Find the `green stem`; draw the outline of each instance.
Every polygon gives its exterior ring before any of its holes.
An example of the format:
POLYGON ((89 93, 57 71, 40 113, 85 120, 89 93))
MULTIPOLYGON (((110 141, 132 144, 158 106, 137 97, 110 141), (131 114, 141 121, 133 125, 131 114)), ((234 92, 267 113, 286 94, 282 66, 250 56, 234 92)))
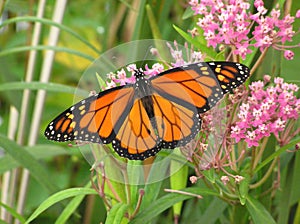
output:
POLYGON ((258 67, 262 62, 262 61, 266 55, 268 48, 266 48, 259 57, 256 61, 252 68, 250 72, 250 74, 253 74, 258 67))
POLYGON ((268 138, 264 138, 262 143, 259 149, 259 152, 257 153, 255 159, 254 157, 254 161, 252 169, 254 169, 257 165, 262 157, 263 153, 265 150, 266 145, 268 141, 268 138))
POLYGON ((260 180, 254 184, 249 185, 250 190, 251 189, 254 189, 262 185, 268 178, 271 174, 277 162, 277 159, 274 159, 272 162, 272 163, 265 175, 260 180))

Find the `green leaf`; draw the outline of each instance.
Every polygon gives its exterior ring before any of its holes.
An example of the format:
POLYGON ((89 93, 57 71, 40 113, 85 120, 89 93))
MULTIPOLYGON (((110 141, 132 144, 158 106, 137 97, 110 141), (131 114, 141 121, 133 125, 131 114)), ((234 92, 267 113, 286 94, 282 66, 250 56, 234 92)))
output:
MULTIPOLYGON (((146 223, 150 221, 155 217, 178 202, 194 197, 195 196, 183 194, 170 193, 166 195, 154 201, 153 200, 150 206, 148 207, 139 212, 129 223, 131 224, 135 224, 146 223)), ((212 195, 216 196, 220 195, 216 192, 206 188, 202 188, 196 187, 198 188, 186 188, 181 191, 199 195, 212 195)))
POLYGON ((19 16, 14 18, 8 19, 4 21, 0 24, 0 28, 4 27, 9 24, 13 23, 24 22, 38 22, 59 28, 60 30, 68 32, 70 34, 85 44, 92 49, 98 54, 102 53, 88 41, 83 38, 78 34, 68 27, 49 19, 41 18, 30 16, 25 16, 23 17, 19 16))
MULTIPOLYGON (((62 224, 66 223, 66 222, 71 215, 75 213, 75 211, 78 207, 84 198, 85 196, 85 194, 82 194, 75 196, 68 204, 61 213, 55 223, 56 224, 62 224)), ((91 185, 91 181, 90 181, 83 187, 85 188, 89 188, 91 185)))
POLYGON ((190 8, 192 7, 187 7, 183 14, 182 19, 184 20, 189 18, 193 16, 194 15, 194 11, 190 8))
POLYGON ((88 91, 72 87, 65 85, 53 83, 44 83, 36 81, 32 81, 34 82, 12 82, 0 84, 0 91, 22 90, 27 89, 34 90, 38 90, 42 89, 47 91, 58 92, 66 93, 75 94, 82 97, 86 97, 89 95, 88 91))
POLYGON ((34 50, 51 50, 59 52, 63 52, 79 56, 80 57, 84 58, 92 62, 96 59, 93 57, 81 52, 76 50, 63 47, 52 46, 43 45, 39 45, 35 46, 27 46, 17 47, 1 50, 0 55, 1 58, 10 54, 16 53, 29 51, 34 50))
POLYGON ((249 186, 250 179, 249 175, 245 175, 247 174, 243 175, 244 177, 244 179, 240 182, 239 187, 239 198, 242 205, 245 205, 247 196, 248 196, 249 186))
POLYGON ((5 136, 1 134, 0 135, 0 146, 15 160, 25 168, 29 170, 30 174, 43 186, 50 192, 54 192, 58 189, 53 180, 50 180, 50 176, 44 167, 29 153, 21 147, 14 142, 10 140, 5 136))
MULTIPOLYGON (((295 160, 290 161, 285 168, 286 170, 286 174, 284 180, 285 180, 281 185, 282 188, 280 193, 280 197, 277 198, 280 202, 277 207, 278 209, 278 214, 277 223, 280 224, 284 224, 289 222, 290 210, 291 206, 291 197, 293 188, 292 187, 294 172, 298 175, 299 175, 299 171, 294 169, 294 164, 295 160)), ((299 188, 299 186, 296 187, 299 188)))
POLYGON ((138 16, 137 16, 135 24, 133 24, 134 28, 133 34, 132 36, 132 40, 138 40, 143 29, 143 21, 145 10, 145 6, 147 1, 146 0, 143 0, 139 1, 139 7, 138 12, 136 12, 138 16))
POLYGON ((208 170, 203 170, 202 173, 205 177, 205 178, 211 182, 211 183, 215 183, 216 181, 215 173, 214 169, 210 169, 208 170))
MULTIPOLYGON (((23 151, 24 149, 29 153, 37 160, 48 158, 51 158, 60 155, 72 155, 76 154, 81 155, 78 149, 74 150, 67 150, 63 147, 62 147, 55 145, 37 145, 33 146, 27 146, 22 149, 23 151), (47 150, 43 149, 47 148, 47 150)), ((11 156, 8 154, 4 155, 6 156, 0 158, 0 174, 2 174, 5 172, 23 165, 20 163, 11 156)))
POLYGON ((96 72, 96 77, 100 88, 99 89, 103 88, 104 87, 108 85, 106 84, 104 79, 96 72))
POLYGON ((217 223, 217 221, 222 215, 224 211, 227 207, 229 207, 227 203, 223 201, 216 197, 211 201, 211 202, 204 212, 200 217, 198 221, 200 222, 198 223, 217 223))
POLYGON ((140 184, 143 183, 144 177, 144 170, 139 168, 142 167, 142 161, 139 161, 129 160, 127 164, 127 168, 128 182, 130 185, 128 185, 127 184, 126 189, 129 189, 129 192, 125 192, 127 193, 127 197, 130 196, 130 204, 135 205, 137 202, 138 201, 140 184))
POLYGON ((269 224, 276 224, 276 223, 271 215, 259 201, 252 197, 253 196, 248 195, 246 203, 247 210, 248 210, 252 218, 254 224, 262 224, 260 223, 269 224))
POLYGON ((122 203, 118 203, 114 205, 108 213, 107 218, 105 222, 107 224, 118 224, 122 223, 122 219, 123 219, 126 212, 127 212, 128 206, 127 204, 122 203))
POLYGON ((150 5, 148 3, 146 6, 146 10, 147 14, 151 29, 154 39, 162 39, 162 36, 159 29, 155 16, 152 10, 150 5))
POLYGON ((29 223, 37 217, 44 211, 56 203, 61 201, 67 198, 72 197, 79 195, 84 195, 97 194, 97 193, 94 189, 86 188, 73 188, 65 190, 56 193, 53 195, 49 197, 42 203, 40 205, 26 221, 26 224, 29 223))
MULTIPOLYGON (((0 201, 0 205, 5 208, 6 211, 10 213, 13 217, 19 220, 21 224, 25 223, 25 218, 20 214, 13 208, 12 208, 5 204, 0 201)), ((6 224, 8 223, 4 222, 2 222, 6 224)))
POLYGON ((155 200, 156 200, 160 192, 163 181, 162 181, 166 176, 168 172, 170 159, 169 158, 165 158, 158 155, 155 159, 154 163, 151 166, 151 167, 147 180, 147 182, 144 188, 145 193, 142 202, 140 209, 141 210, 148 208, 153 202, 155 200))
POLYGON ((290 142, 290 143, 282 147, 277 150, 271 155, 266 159, 259 164, 254 171, 254 173, 256 173, 266 165, 270 162, 274 160, 273 159, 277 157, 282 153, 293 146, 300 142, 300 136, 297 137, 291 141, 290 142))
POLYGON ((192 38, 189 34, 182 30, 178 27, 174 25, 173 24, 174 29, 188 42, 193 45, 197 48, 202 52, 204 52, 209 56, 212 58, 216 58, 217 54, 213 49, 206 46, 207 45, 202 44, 195 39, 192 38))

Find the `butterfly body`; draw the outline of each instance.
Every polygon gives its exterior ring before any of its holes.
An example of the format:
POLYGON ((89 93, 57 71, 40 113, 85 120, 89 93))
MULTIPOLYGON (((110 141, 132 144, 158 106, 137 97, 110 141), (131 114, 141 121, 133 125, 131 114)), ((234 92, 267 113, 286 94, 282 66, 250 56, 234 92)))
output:
POLYGON ((249 70, 245 65, 229 62, 210 62, 206 63, 198 63, 171 69, 147 79, 142 71, 137 70, 135 74, 136 83, 117 87, 101 92, 74 105, 55 118, 46 128, 45 135, 48 139, 58 141, 65 141, 78 140, 106 144, 111 142, 115 151, 121 156, 131 159, 142 160, 154 155, 163 148, 170 149, 187 144, 199 132, 201 125, 199 114, 207 111, 217 103, 224 95, 243 83, 249 77, 249 70))

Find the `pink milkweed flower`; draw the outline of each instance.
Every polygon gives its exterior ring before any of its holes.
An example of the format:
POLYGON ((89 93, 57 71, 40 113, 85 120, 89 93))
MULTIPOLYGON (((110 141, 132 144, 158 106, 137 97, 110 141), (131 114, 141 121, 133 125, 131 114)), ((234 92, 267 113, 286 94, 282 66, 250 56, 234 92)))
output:
MULTIPOLYGON (((274 79, 275 86, 266 87, 264 82, 260 81, 253 82, 249 87, 250 93, 246 101, 248 103, 243 103, 240 107, 237 117, 239 118, 231 128, 231 137, 235 138, 236 142, 243 140, 247 141, 248 147, 258 146, 261 139, 269 136, 273 133, 279 141, 279 134, 285 131, 287 123, 291 120, 298 120, 300 109, 300 100, 295 96, 299 88, 294 84, 285 83, 283 78, 278 77, 274 79)), ((287 141, 281 140, 279 142, 285 142, 287 141)), ((286 130, 290 131, 291 127, 286 130)), ((290 137, 289 135, 281 135, 290 137)))
POLYGON ((294 52, 290 50, 285 50, 284 53, 284 57, 288 60, 293 60, 294 56, 294 52))
MULTIPOLYGON (((272 47, 278 50, 285 50, 288 46, 284 47, 285 41, 291 41, 295 33, 292 26, 295 17, 288 15, 282 18, 280 17, 281 12, 278 8, 272 9, 268 15, 268 9, 266 9, 262 0, 255 0, 254 3, 255 10, 251 9, 248 1, 242 0, 236 0, 232 1, 220 0, 217 1, 211 0, 200 1, 192 0, 189 3, 195 15, 200 15, 197 24, 202 30, 208 46, 227 45, 233 49, 233 54, 238 55, 245 59, 247 54, 251 52, 250 47, 255 47, 263 51, 267 48, 272 47), (251 13, 256 10, 255 14, 251 13)), ((300 18, 300 10, 298 10, 296 14, 296 18, 300 18)), ((289 55, 288 59, 293 58, 289 55)))

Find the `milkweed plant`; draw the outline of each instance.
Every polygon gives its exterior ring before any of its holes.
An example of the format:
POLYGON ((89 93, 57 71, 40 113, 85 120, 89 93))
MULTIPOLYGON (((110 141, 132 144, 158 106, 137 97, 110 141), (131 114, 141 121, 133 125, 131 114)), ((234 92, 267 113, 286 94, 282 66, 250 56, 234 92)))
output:
MULTIPOLYGON (((155 63, 151 66, 146 65, 142 68, 146 77, 152 77, 168 69, 192 63, 216 59, 200 48, 197 48, 201 39, 201 46, 211 47, 223 59, 247 64, 250 68, 252 77, 246 84, 238 88, 224 99, 226 105, 219 109, 213 109, 201 115, 202 121, 201 131, 193 141, 180 149, 188 162, 186 166, 192 167, 194 171, 188 178, 187 172, 183 171, 175 180, 171 178, 171 182, 184 182, 181 188, 188 184, 195 188, 202 189, 193 195, 190 191, 169 189, 173 193, 192 196, 199 198, 213 196, 218 198, 232 206, 229 213, 231 223, 248 223, 250 218, 254 223, 275 223, 281 212, 271 207, 278 199, 276 192, 280 192, 283 187, 287 187, 289 183, 284 183, 281 179, 284 166, 292 160, 300 146, 299 140, 299 120, 300 102, 297 84, 287 82, 281 77, 281 73, 266 74, 262 73, 257 68, 264 63, 267 52, 271 50, 281 52, 285 60, 293 60, 294 56, 293 49, 298 48, 300 44, 289 45, 295 35, 299 34, 299 30, 293 30, 294 20, 300 17, 300 10, 293 16, 281 11, 279 5, 270 10, 266 8, 262 0, 255 0, 253 5, 246 1, 240 0, 205 0, 201 1, 191 0, 188 5, 192 11, 195 22, 195 26, 186 32, 180 31, 181 35, 189 35, 184 44, 185 49, 179 48, 176 40, 167 46, 174 62, 155 63), (209 141, 210 134, 221 140, 216 144, 209 141), (241 211, 242 217, 237 218, 237 211, 241 211), (216 126, 216 120, 222 121, 216 126), (207 193, 210 189, 214 192, 207 193), (255 79, 254 74, 259 78, 255 79)), ((131 64, 125 69, 107 75, 106 89, 135 82, 134 74, 137 68, 137 64, 131 64)), ((179 220, 181 205, 174 209, 175 223, 179 220)), ((152 48, 151 53, 163 61, 160 50, 152 48)), ((142 202, 145 191, 141 191, 137 208, 142 202)), ((300 208, 297 209, 296 217, 300 220, 300 208)), ((130 218, 134 220, 137 209, 130 218)))
MULTIPOLYGON (((108 73, 105 80, 98 79, 103 90, 135 82, 135 70, 142 70, 147 79, 155 76, 168 69, 193 63, 208 61, 231 61, 244 64, 250 68, 250 78, 242 85, 223 97, 221 101, 207 112, 199 114, 202 121, 201 130, 192 141, 185 146, 170 150, 162 150, 153 157, 143 161, 131 161, 120 157, 107 145, 93 145, 93 150, 86 150, 92 154, 94 164, 91 169, 91 181, 83 188, 68 189, 51 196, 37 208, 27 220, 20 214, 1 202, 1 205, 22 223, 29 223, 53 204, 66 198, 76 196, 61 213, 55 223, 66 223, 86 194, 99 194, 106 210, 106 223, 168 223, 172 218, 174 223, 281 223, 300 223, 300 177, 299 134, 300 130, 299 119, 300 106, 299 91, 299 79, 291 81, 288 77, 288 64, 299 57, 296 49, 300 47, 299 38, 299 26, 300 10, 291 10, 292 0, 280 1, 276 4, 260 0, 247 1, 243 0, 191 0, 176 2, 176 6, 185 7, 183 18, 192 21, 187 30, 173 26, 179 36, 172 36, 172 41, 163 47, 154 46, 149 50, 151 55, 158 59, 156 63, 130 64, 122 69, 108 73), (164 58, 168 52, 171 60, 164 58), (290 11, 296 11, 291 16, 290 11), (169 213, 164 212, 170 208, 169 213)), ((150 6, 144 1, 139 2, 146 7, 139 9, 138 27, 133 33, 133 40, 140 37, 142 20, 148 19, 153 37, 160 39, 169 30, 160 33, 158 24, 150 6), (145 10, 147 17, 141 18, 145 10)), ((76 33, 61 25, 50 20, 29 17, 28 21, 55 25, 78 38, 76 33)), ((123 24, 122 17, 114 15, 112 25, 123 24)), ((132 9, 126 1, 123 8, 119 7, 117 12, 121 14, 125 12, 125 8, 132 9)), ((90 215, 92 211, 89 198, 86 214, 90 215)), ((109 29, 109 33, 117 34, 117 30, 109 29)), ((158 11, 164 10, 165 0, 158 11)), ((124 30, 133 28, 128 23, 124 30)), ((47 179, 45 186, 53 184, 47 179)), ((7 144, 8 146, 13 148, 14 144, 7 144)), ((80 216, 76 213, 74 220, 80 216)), ((108 43, 113 43, 114 37, 108 43)), ((135 4, 140 1, 131 1, 135 4)), ((56 49, 51 46, 50 50, 56 49)))

